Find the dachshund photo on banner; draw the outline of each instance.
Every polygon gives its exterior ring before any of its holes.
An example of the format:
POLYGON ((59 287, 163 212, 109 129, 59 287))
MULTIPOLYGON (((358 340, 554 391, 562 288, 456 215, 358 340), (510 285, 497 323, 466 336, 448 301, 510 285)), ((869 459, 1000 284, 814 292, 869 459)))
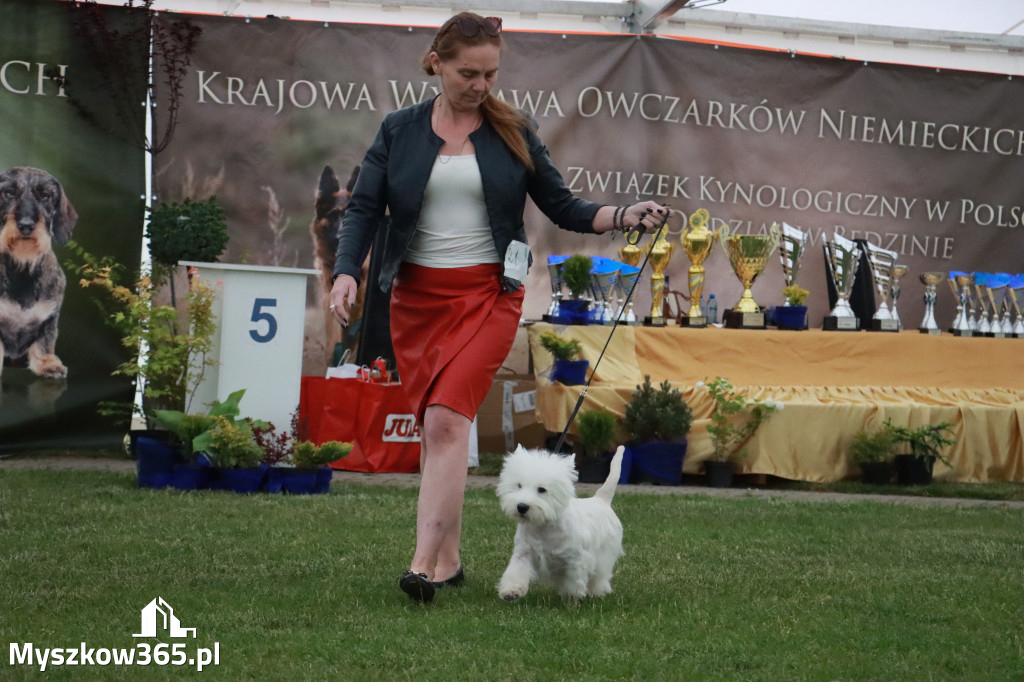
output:
POLYGON ((53 251, 54 242, 60 245, 68 243, 78 217, 60 182, 47 171, 28 167, 12 167, 0 174, 0 311, 0 374, 4 365, 26 366, 34 375, 55 379, 66 379, 67 369, 55 353, 59 319, 66 286, 66 277, 53 251))

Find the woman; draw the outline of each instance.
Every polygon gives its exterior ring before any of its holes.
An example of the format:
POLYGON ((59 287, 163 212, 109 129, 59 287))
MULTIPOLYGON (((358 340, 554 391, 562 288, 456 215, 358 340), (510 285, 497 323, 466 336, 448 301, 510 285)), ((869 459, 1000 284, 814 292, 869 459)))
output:
POLYGON ((526 260, 523 215, 527 194, 559 228, 590 234, 660 223, 664 209, 652 201, 625 207, 604 206, 572 196, 525 114, 489 95, 499 70, 502 19, 463 12, 443 23, 421 62, 426 73, 441 77, 441 93, 435 98, 388 114, 365 157, 344 218, 335 265, 330 307, 341 324, 346 327, 357 292, 359 272, 386 209, 391 213, 378 286, 391 293, 391 335, 401 382, 421 425, 421 484, 417 509, 417 545, 409 570, 399 579, 400 588, 416 601, 431 601, 438 587, 457 586, 465 579, 460 557, 461 521, 471 423, 512 343, 521 314, 525 269, 510 264, 526 260))

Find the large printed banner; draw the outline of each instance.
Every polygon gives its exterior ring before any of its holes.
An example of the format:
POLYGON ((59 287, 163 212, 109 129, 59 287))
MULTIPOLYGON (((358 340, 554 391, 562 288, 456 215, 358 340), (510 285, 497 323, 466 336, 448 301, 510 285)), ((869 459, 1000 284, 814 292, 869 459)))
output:
MULTIPOLYGON (((1005 76, 875 64, 701 44, 646 36, 571 35, 505 32, 507 46, 494 94, 532 113, 570 189, 590 199, 615 205, 653 198, 687 214, 706 207, 714 223, 741 232, 763 233, 773 222, 787 222, 809 232, 813 241, 797 281, 809 291, 813 325, 828 312, 822 241, 834 234, 867 239, 895 252, 909 268, 899 306, 906 327, 916 328, 924 312, 918 274, 930 270, 1023 271, 1024 85, 1005 76)), ((434 95, 440 83, 417 66, 436 29, 400 26, 340 25, 203 17, 204 40, 191 73, 175 146, 160 159, 157 174, 160 195, 169 201, 214 192, 228 205, 232 237, 225 259, 271 265, 311 266, 324 238, 316 229, 314 202, 325 166, 331 167, 342 190, 386 113, 434 95)), ((529 278, 525 316, 538 319, 551 301, 546 255, 578 252, 614 257, 623 240, 561 232, 530 204, 525 217, 535 263, 529 278)), ((721 249, 707 260, 707 292, 731 307, 742 291, 721 249)), ((782 303, 782 270, 775 256, 753 290, 762 306, 782 303)), ((311 304, 309 329, 307 371, 320 373, 324 359, 322 312, 311 304)), ((667 271, 672 289, 685 290, 688 262, 679 245, 667 271)), ((955 306, 944 287, 936 311, 941 326, 949 326, 955 306)), ((684 220, 671 223, 677 240, 684 220)))
MULTIPOLYGON (((145 110, 133 105, 128 122, 113 115, 110 102, 98 85, 92 61, 74 28, 68 3, 33 0, 5 0, 0 5, 0 122, 0 200, 3 208, 0 227, 0 449, 0 453, 45 447, 110 447, 118 444, 126 428, 96 413, 99 402, 131 403, 134 389, 128 379, 110 376, 113 369, 127 358, 119 336, 104 318, 93 293, 80 287, 76 277, 64 275, 69 238, 97 257, 110 256, 132 273, 139 267, 145 185, 144 152, 109 128, 105 130, 87 122, 71 104, 67 92, 47 76, 50 68, 67 76, 82 105, 101 122, 143 126, 145 110)), ((124 8, 114 7, 103 10, 115 28, 124 18, 124 8)), ((146 94, 140 90, 132 100, 140 103, 146 94)))

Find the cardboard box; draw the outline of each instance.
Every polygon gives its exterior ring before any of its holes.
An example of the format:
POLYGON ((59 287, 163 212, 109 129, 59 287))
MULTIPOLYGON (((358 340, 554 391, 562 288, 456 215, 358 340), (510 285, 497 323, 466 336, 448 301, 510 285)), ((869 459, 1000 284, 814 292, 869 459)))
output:
POLYGON ((519 443, 528 448, 542 448, 547 434, 544 427, 537 419, 535 407, 535 381, 533 375, 519 374, 500 374, 495 377, 492 386, 480 408, 477 423, 479 453, 504 453, 512 451, 519 443))

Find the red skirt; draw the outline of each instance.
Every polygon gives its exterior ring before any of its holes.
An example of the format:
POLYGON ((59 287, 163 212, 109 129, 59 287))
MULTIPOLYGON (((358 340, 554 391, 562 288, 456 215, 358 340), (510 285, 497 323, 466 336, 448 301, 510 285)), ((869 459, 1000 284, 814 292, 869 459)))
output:
POLYGON ((401 382, 410 405, 422 425, 426 407, 433 405, 443 405, 473 420, 493 382, 493 378, 511 350, 521 315, 524 289, 512 294, 504 292, 500 282, 501 264, 489 264, 449 269, 425 267, 403 262, 393 286, 390 309, 391 336, 401 382))

